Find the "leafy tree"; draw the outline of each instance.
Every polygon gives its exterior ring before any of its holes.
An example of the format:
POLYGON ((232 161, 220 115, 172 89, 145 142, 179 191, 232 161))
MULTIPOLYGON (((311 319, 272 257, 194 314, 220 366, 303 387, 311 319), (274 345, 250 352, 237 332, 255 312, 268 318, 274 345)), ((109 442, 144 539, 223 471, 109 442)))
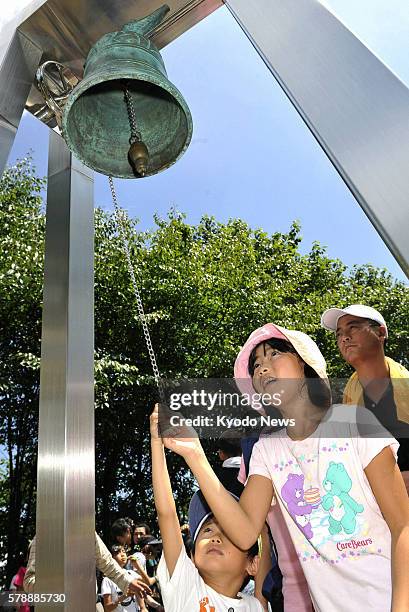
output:
POLYGON ((41 193, 45 182, 36 177, 29 158, 26 158, 5 172, 0 184, 0 238, 1 244, 0 271, 0 440, 2 458, 0 520, 0 557, 8 561, 8 578, 27 546, 28 538, 33 532, 35 508, 36 455, 38 416, 39 371, 37 366, 40 349, 42 272, 44 224, 41 193))
MULTIPOLYGON (((347 376, 351 372, 339 356, 333 336, 320 328, 320 316, 325 307, 362 301, 375 307, 385 314, 390 330, 389 355, 408 366, 409 335, 408 330, 409 300, 407 288, 385 271, 367 265, 347 270, 342 261, 331 259, 317 242, 305 256, 300 253, 300 226, 294 222, 287 233, 268 234, 259 229, 254 230, 238 218, 223 224, 206 215, 196 227, 187 224, 183 215, 172 209, 166 219, 156 217, 154 230, 140 233, 135 219, 125 219, 130 248, 161 374, 164 378, 193 377, 230 377, 237 352, 251 331, 267 321, 302 330, 314 337, 326 355, 331 376, 347 376)), ((27 537, 34 533, 36 458, 44 221, 40 195, 44 182, 36 177, 29 160, 24 160, 6 172, 0 184, 0 232, 2 243, 0 255, 0 349, 1 404, 0 409, 0 444, 7 463, 0 500, 0 555, 8 561, 5 571, 10 578, 27 537)), ((156 396, 150 364, 122 247, 112 214, 96 209, 95 294, 96 517, 98 530, 108 539, 110 524, 120 515, 156 522, 150 485, 149 414, 156 396)), ((194 482, 178 456, 169 456, 170 471, 180 515, 185 515, 194 482)), ((207 447, 210 455, 215 448, 208 442, 207 447)))

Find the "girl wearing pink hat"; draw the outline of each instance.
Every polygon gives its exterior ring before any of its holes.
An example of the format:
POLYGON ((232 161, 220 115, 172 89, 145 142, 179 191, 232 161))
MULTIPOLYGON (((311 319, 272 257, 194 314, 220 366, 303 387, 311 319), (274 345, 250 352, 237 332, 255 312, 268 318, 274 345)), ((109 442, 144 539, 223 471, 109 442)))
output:
POLYGON ((278 504, 305 575, 316 612, 356 612, 357 606, 375 612, 407 612, 409 607, 409 505, 406 490, 396 462, 397 444, 369 412, 365 411, 365 421, 373 435, 363 437, 357 422, 357 407, 330 406, 330 394, 324 358, 311 338, 300 332, 268 324, 251 334, 236 360, 235 369, 236 382, 242 393, 262 395, 266 403, 265 412, 270 410, 268 398, 280 398, 279 411, 289 424, 286 429, 262 435, 253 448, 247 484, 239 502, 235 501, 223 487, 213 472, 197 437, 186 429, 179 431, 177 437, 164 438, 165 446, 183 456, 196 477, 206 500, 223 530, 235 545, 244 550, 255 542, 271 509, 272 504, 278 504))

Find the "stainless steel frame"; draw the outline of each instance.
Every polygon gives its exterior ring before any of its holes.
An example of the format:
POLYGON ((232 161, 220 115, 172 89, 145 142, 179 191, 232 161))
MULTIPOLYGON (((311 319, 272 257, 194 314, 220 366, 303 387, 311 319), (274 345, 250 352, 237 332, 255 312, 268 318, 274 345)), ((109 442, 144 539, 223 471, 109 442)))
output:
POLYGON ((94 336, 93 313, 93 261, 94 253, 93 230, 93 173, 74 158, 59 135, 50 131, 47 207, 46 246, 41 365, 37 494, 37 544, 36 591, 40 593, 65 593, 66 599, 65 610, 87 612, 95 608, 95 538, 94 425, 93 358, 94 336))
MULTIPOLYGON (((67 602, 62 606, 36 605, 37 611, 61 610, 87 612, 95 610, 95 507, 93 360, 93 173, 72 156, 58 134, 50 132, 42 340, 38 460, 36 547, 36 593, 64 594, 67 602)), ((162 4, 161 0, 139 0, 137 5, 100 0, 27 0, 20 22, 16 16, 11 23, 4 24, 0 16, 0 174, 4 168, 25 105, 31 112, 44 103, 31 83, 40 60, 60 59, 81 76, 83 62, 92 44, 104 33, 117 29, 130 19, 141 17, 162 4)), ((172 13, 155 34, 155 42, 161 47, 222 4, 220 0, 170 0, 172 13)))
MULTIPOLYGON (((95 602, 93 362, 93 243, 92 176, 90 171, 73 158, 58 135, 51 131, 50 138, 41 382, 37 504, 37 593, 66 593, 67 603, 63 609, 79 612, 93 611, 95 602)), ((407 239, 409 189, 408 154, 409 130, 409 91, 334 15, 317 0, 224 0, 404 270, 408 271, 409 243, 407 239)), ((161 5, 163 0, 140 0, 130 3, 105 0, 28 0, 25 9, 5 27, 0 16, 0 173, 4 168, 25 103, 31 112, 42 102, 32 85, 35 71, 40 60, 52 59, 66 64, 81 77, 82 64, 91 45, 103 34, 118 28, 127 20, 142 16, 161 5)), ((221 5, 221 0, 169 0, 171 15, 153 36, 161 48, 221 5)))
MULTIPOLYGON (((320 144, 323 149, 406 274, 409 272, 409 242, 407 238, 409 226, 409 119, 409 89, 322 4, 316 0, 226 0, 224 1, 320 144)), ((327 202, 330 215, 342 215, 342 211, 331 210, 331 202, 327 202)))
POLYGON ((41 49, 23 34, 15 31, 8 45, 3 48, 3 54, 0 58, 0 176, 4 170, 14 139, 33 81, 42 53, 41 49))

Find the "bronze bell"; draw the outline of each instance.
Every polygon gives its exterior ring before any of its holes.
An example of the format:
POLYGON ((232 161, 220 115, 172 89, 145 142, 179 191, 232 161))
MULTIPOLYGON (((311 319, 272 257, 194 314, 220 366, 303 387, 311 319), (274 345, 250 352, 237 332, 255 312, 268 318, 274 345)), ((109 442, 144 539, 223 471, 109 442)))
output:
POLYGON ((164 5, 153 13, 142 19, 129 22, 119 31, 104 35, 90 50, 85 64, 84 77, 71 93, 64 108, 62 120, 62 133, 70 149, 84 164, 101 173, 121 178, 136 178, 155 174, 175 163, 189 145, 192 134, 192 118, 186 102, 179 91, 168 79, 161 55, 147 36, 163 19, 170 7, 164 5))

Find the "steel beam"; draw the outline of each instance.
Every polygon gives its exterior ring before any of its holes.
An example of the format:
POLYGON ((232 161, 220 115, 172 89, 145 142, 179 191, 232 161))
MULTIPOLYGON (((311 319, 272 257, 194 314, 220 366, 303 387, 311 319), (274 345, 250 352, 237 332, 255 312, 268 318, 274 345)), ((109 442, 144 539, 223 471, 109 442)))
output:
MULTIPOLYGON (((409 89, 327 8, 317 0, 224 0, 226 4, 355 197, 406 274, 409 272, 409 241, 407 237, 409 225, 409 89)), ((333 210, 329 200, 328 215, 343 215, 343 210, 333 210)))
MULTIPOLYGON (((37 499, 36 593, 65 594, 66 602, 63 609, 68 611, 87 612, 95 608, 95 519, 93 351, 94 341, 93 308, 93 264, 94 252, 93 229, 93 173, 74 158, 59 135, 51 130, 50 136, 47 204, 40 394, 37 499)), ((36 610, 50 612, 50 606, 36 606, 36 610)))
POLYGON ((41 49, 31 41, 23 34, 16 31, 11 37, 9 43, 1 48, 0 63, 0 177, 4 170, 18 127, 32 84, 36 70, 40 61, 42 53, 41 49))

